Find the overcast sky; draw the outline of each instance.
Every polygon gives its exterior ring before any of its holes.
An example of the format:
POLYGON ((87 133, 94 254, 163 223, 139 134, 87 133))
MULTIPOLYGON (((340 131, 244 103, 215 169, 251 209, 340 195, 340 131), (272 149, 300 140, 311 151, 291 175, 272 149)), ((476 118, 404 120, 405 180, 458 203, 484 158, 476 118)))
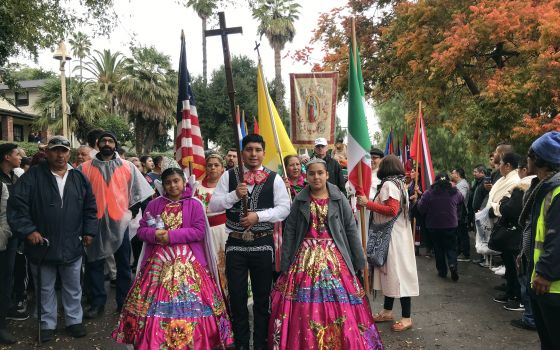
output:
MULTIPOLYGON (((174 0, 115 0, 114 9, 119 18, 110 38, 101 37, 93 39, 92 49, 119 51, 128 56, 129 43, 134 39, 139 44, 147 46, 153 45, 160 51, 170 56, 175 69, 178 68, 181 28, 185 31, 187 50, 187 63, 191 75, 202 75, 202 44, 201 21, 194 11, 179 4, 174 0)), ((286 87, 286 105, 289 106, 289 73, 305 73, 310 71, 312 65, 305 65, 284 56, 308 45, 320 14, 345 4, 345 0, 301 1, 300 17, 295 24, 296 34, 293 42, 287 44, 283 53, 282 68, 283 80, 286 87)), ((254 50, 255 42, 259 40, 257 33, 258 22, 252 18, 249 6, 231 6, 225 9, 227 27, 239 26, 243 27, 243 34, 229 35, 230 51, 232 55, 245 55, 257 61, 257 56, 254 50)), ((208 76, 224 63, 220 37, 208 37, 207 41, 208 63, 208 76)), ((264 36, 260 50, 265 76, 270 82, 274 77, 274 60, 273 51, 264 36)), ((59 63, 52 58, 52 51, 46 50, 39 54, 38 65, 45 69, 56 71, 59 63)), ((343 126, 347 126, 347 103, 339 103, 337 113, 343 126)), ((371 134, 378 129, 373 110, 370 106, 366 112, 371 134)), ((321 63, 321 50, 317 48, 311 58, 313 63, 321 63)), ((210 20, 207 30, 217 27, 217 20, 210 20)), ((27 60, 20 60, 32 66, 37 66, 27 60)), ((77 65, 79 61, 73 61, 71 65, 77 65)), ((81 30, 90 33, 87 27, 81 30)), ((67 49, 71 49, 67 41, 67 49)))

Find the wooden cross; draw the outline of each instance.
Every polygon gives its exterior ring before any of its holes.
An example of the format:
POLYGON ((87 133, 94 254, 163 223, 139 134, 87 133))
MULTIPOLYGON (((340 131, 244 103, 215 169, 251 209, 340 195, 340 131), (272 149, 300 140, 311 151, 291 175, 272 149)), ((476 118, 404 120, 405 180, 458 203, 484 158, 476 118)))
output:
POLYGON ((239 136, 237 130, 235 103, 235 90, 232 71, 228 39, 228 35, 231 34, 242 33, 242 27, 238 27, 226 28, 225 17, 224 12, 218 12, 220 29, 206 30, 204 35, 207 37, 212 36, 221 36, 222 40, 223 53, 224 57, 224 64, 227 84, 228 94, 230 101, 230 108, 232 119, 232 125, 235 137, 237 139, 238 159, 238 164, 241 166, 242 161, 241 156, 241 151, 239 148, 239 136))
POLYGON ((261 44, 259 42, 255 41, 255 45, 254 50, 258 52, 257 53, 259 61, 260 63, 260 51, 259 49, 261 44))
MULTIPOLYGON (((206 37, 213 36, 221 36, 224 59, 224 63, 226 78, 229 100, 230 98, 230 108, 232 120, 232 128, 236 141, 237 154, 239 170, 239 176, 238 183, 242 182, 244 172, 242 166, 243 165, 241 153, 239 135, 237 131, 236 113, 235 92, 232 70, 230 53, 228 39, 228 35, 242 33, 242 27, 237 27, 227 28, 226 25, 225 16, 224 12, 218 12, 220 29, 206 30, 204 34, 206 37)), ((242 205, 245 216, 247 213, 247 199, 245 196, 242 200, 242 205)))

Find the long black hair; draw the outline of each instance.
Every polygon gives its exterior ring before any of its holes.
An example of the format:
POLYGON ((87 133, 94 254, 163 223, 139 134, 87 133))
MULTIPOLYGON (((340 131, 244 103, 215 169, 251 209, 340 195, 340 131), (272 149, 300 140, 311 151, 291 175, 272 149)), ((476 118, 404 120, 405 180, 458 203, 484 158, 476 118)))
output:
POLYGON ((455 194, 458 190, 451 185, 450 179, 447 173, 448 172, 440 172, 436 175, 435 182, 432 184, 431 189, 435 192, 441 192, 446 191, 450 194, 455 194))
POLYGON ((183 180, 186 181, 185 175, 182 169, 178 168, 167 168, 162 172, 161 177, 162 184, 164 183, 166 178, 174 174, 176 174, 182 177, 183 180))

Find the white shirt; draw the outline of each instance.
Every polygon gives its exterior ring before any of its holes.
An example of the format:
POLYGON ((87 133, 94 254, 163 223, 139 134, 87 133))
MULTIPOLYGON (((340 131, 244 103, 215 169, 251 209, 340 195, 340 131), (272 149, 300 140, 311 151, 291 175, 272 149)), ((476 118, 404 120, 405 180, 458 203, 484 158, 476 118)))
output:
POLYGON ((369 197, 370 200, 373 200, 377 192, 377 188, 380 183, 381 185, 381 180, 377 177, 378 169, 372 171, 371 179, 371 183, 369 197))
POLYGON ((63 194, 65 185, 69 171, 73 170, 73 167, 68 164, 67 165, 67 171, 63 174, 65 175, 61 176, 51 171, 51 172, 54 176, 56 180, 59 192, 61 199, 63 199, 63 194))
POLYGON ((24 170, 20 167, 16 168, 13 169, 15 175, 19 177, 18 178, 22 176, 24 174, 24 170))
MULTIPOLYGON (((290 201, 284 181, 277 173, 273 185, 274 198, 273 199, 275 205, 271 208, 256 212, 259 222, 267 222, 274 223, 282 221, 287 217, 290 211, 290 201)), ((218 183, 209 203, 208 210, 211 212, 218 212, 230 209, 240 200, 237 195, 235 190, 228 192, 229 188, 229 173, 227 170, 220 178, 218 183)), ((254 185, 247 185, 249 193, 253 193, 254 185)), ((226 232, 230 234, 231 230, 226 227, 226 232)), ((263 170, 262 166, 256 170, 263 170)))

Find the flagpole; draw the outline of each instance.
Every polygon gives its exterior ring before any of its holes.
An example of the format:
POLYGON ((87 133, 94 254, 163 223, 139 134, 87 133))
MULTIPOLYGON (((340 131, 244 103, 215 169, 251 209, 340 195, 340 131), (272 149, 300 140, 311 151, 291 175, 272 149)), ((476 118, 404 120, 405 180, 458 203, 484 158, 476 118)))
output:
MULTIPOLYGON (((416 153, 415 176, 415 180, 414 193, 416 196, 418 185, 418 180, 419 162, 421 153, 419 145, 420 143, 420 133, 421 131, 420 118, 422 106, 422 102, 420 100, 419 103, 419 110, 417 118, 417 127, 418 133, 416 143, 416 153)), ((413 235, 413 239, 415 239, 416 235, 416 219, 414 216, 413 220, 412 225, 413 223, 412 231, 413 235)))
MULTIPOLYGON (((280 163, 282 167, 284 177, 287 176, 286 168, 283 159, 283 155, 281 147, 279 140, 274 116, 273 117, 272 108, 270 102, 270 97, 268 87, 262 69, 260 53, 257 49, 258 57, 258 61, 259 65, 258 67, 265 91, 266 102, 269 116, 272 128, 275 144, 277 149, 280 163)), ((287 191, 291 201, 292 200, 290 191, 287 187, 287 191)))
POLYGON ((423 102, 419 101, 419 110, 417 118, 418 134, 416 145, 416 154, 415 175, 415 191, 417 186, 418 188, 418 172, 420 155, 421 153, 419 145, 420 143, 420 139, 421 125, 419 125, 420 121, 420 117, 422 108, 422 103, 423 102))
MULTIPOLYGON (((365 216, 365 209, 363 206, 359 206, 361 235, 362 241, 362 245, 364 256, 366 253, 366 232, 365 227, 366 223, 365 216)), ((355 64, 361 64, 357 60, 356 52, 357 48, 355 26, 355 19, 353 16, 352 21, 352 56, 353 54, 355 64)), ((364 278, 364 287, 366 295, 370 293, 368 264, 366 263, 364 267, 363 280, 364 278)), ((362 170, 361 166, 362 160, 358 164, 358 180, 360 188, 364 187, 363 186, 363 179, 362 170)))

